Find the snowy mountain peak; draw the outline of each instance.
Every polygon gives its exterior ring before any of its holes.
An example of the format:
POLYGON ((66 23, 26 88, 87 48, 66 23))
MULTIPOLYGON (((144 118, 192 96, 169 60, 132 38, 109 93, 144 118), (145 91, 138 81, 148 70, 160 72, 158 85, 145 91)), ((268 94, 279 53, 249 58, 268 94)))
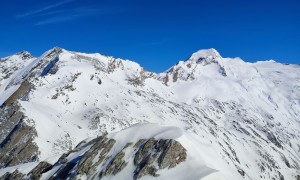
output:
POLYGON ((190 60, 194 60, 196 61, 200 59, 207 58, 221 58, 221 56, 218 51, 213 48, 209 48, 211 49, 203 49, 196 52, 192 54, 190 58, 188 59, 190 60))
POLYGON ((64 51, 63 50, 63 49, 58 47, 55 47, 51 49, 44 53, 42 56, 48 58, 54 58, 52 57, 57 56, 64 51))
POLYGON ((27 51, 23 50, 23 51, 16 53, 15 55, 19 56, 22 60, 25 60, 33 58, 33 56, 27 51))
POLYGON ((115 58, 98 54, 90 54, 70 51, 55 47, 36 58, 22 60, 18 54, 0 60, 0 179, 52 179, 66 179, 70 176, 79 179, 149 179, 156 177, 160 179, 246 179, 300 179, 300 66, 269 62, 247 63, 238 58, 222 58, 215 49, 201 50, 195 53, 186 61, 180 61, 168 70, 158 75, 144 70, 139 64, 132 61, 115 58))
POLYGON ((212 49, 206 49, 200 50, 194 53, 185 61, 180 61, 175 65, 169 69, 165 72, 160 74, 160 78, 159 79, 163 80, 164 84, 169 85, 170 85, 180 80, 181 81, 188 81, 197 79, 199 77, 204 75, 209 77, 213 77, 216 75, 220 75, 226 77, 226 72, 223 63, 223 59, 216 49, 210 48, 212 49))

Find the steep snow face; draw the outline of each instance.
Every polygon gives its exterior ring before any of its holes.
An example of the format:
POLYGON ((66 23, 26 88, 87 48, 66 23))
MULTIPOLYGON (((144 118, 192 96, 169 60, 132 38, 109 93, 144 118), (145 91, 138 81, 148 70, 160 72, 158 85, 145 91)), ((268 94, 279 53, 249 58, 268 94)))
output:
MULTIPOLYGON (((27 100, 18 100, 19 104, 24 115, 24 122, 35 128, 37 135, 34 140, 40 150, 39 161, 50 157, 57 158, 63 153, 73 148, 83 139, 103 134, 118 131, 140 122, 148 122, 179 127, 185 136, 195 140, 192 142, 183 137, 182 144, 198 142, 197 147, 185 146, 189 150, 193 149, 200 152, 204 164, 230 179, 270 179, 275 178, 295 179, 300 172, 300 116, 300 65, 285 65, 271 61, 252 63, 247 63, 239 58, 223 58, 215 49, 201 50, 193 54, 188 60, 180 62, 165 72, 158 75, 144 70, 141 66, 134 62, 96 54, 89 54, 73 52, 58 48, 54 48, 44 53, 41 57, 32 59, 29 67, 30 73, 23 78, 35 86, 31 90, 27 100), (234 176, 238 172, 240 178, 234 176)), ((214 173, 209 178, 213 179, 218 174, 214 173)), ((22 79, 20 75, 16 75, 17 79, 22 79)))

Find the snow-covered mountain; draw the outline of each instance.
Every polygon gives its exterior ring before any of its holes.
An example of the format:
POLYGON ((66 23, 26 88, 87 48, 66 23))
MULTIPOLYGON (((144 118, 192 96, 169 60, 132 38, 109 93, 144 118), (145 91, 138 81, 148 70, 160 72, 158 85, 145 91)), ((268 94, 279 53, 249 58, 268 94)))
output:
POLYGON ((85 179, 150 179, 227 179, 300 179, 300 66, 281 64, 274 61, 267 61, 252 63, 245 62, 239 58, 224 58, 214 49, 201 50, 193 54, 185 61, 181 61, 163 73, 158 74, 147 71, 135 62, 97 54, 89 54, 69 51, 56 47, 36 58, 25 51, 0 59, 0 178, 45 179, 74 178, 85 179))

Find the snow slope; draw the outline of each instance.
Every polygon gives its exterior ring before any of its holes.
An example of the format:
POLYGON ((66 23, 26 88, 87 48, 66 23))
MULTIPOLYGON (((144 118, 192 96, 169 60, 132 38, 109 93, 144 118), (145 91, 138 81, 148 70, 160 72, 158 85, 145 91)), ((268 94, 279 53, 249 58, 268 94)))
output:
MULTIPOLYGON (((28 100, 17 100, 26 124, 36 130, 34 141, 39 150, 38 159, 41 161, 50 157, 58 158, 61 154, 69 151, 84 139, 101 135, 106 132, 111 133, 117 132, 134 124, 148 122, 163 125, 160 129, 164 130, 164 125, 174 126, 180 129, 178 137, 171 136, 181 143, 203 167, 208 167, 217 171, 203 178, 212 179, 225 176, 229 179, 278 179, 282 177, 286 179, 295 179, 300 172, 300 65, 286 65, 270 61, 251 63, 245 62, 239 58, 223 58, 215 49, 201 50, 193 54, 185 61, 181 61, 163 73, 157 74, 145 70, 135 62, 102 55, 73 52, 58 48, 54 48, 48 51, 38 58, 33 58, 29 60, 16 71, 14 78, 1 81, 1 93, 2 102, 18 88, 11 90, 2 87, 15 78, 21 82, 22 76, 35 87, 29 91, 28 100)), ((145 131, 142 125, 139 129, 135 126, 131 132, 137 132, 137 137, 131 134, 126 135, 127 129, 116 134, 118 142, 122 142, 122 135, 128 141, 135 138, 142 138, 145 131)), ((153 129, 153 133, 147 137, 154 136, 157 131, 153 129)), ((164 173, 176 173, 174 169, 164 173)), ((191 165, 190 170, 195 167, 191 165)))

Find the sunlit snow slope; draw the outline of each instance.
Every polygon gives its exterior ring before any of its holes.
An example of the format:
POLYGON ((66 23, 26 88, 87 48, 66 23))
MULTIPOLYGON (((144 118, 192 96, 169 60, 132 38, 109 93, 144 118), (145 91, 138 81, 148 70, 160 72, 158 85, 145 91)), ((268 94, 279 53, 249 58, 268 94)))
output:
MULTIPOLYGON (((0 60, 0 134, 0 168, 0 175, 13 170, 25 163, 42 161, 50 158, 53 164, 63 154, 74 148, 78 143, 87 138, 92 139, 104 133, 114 133, 138 123, 156 123, 155 133, 159 127, 165 130, 163 125, 168 125, 178 129, 184 135, 178 140, 187 150, 188 157, 185 163, 189 163, 190 171, 196 171, 193 166, 203 166, 203 175, 190 177, 200 179, 295 179, 300 178, 300 66, 281 64, 274 61, 267 61, 252 63, 245 62, 239 58, 224 58, 214 49, 201 50, 192 54, 188 60, 181 61, 163 73, 158 74, 147 71, 135 62, 97 54, 88 54, 68 51, 60 48, 53 48, 37 58, 32 57, 27 51, 0 60), (19 157, 20 151, 25 158, 19 157)), ((142 136, 144 129, 134 125, 132 129, 142 136)), ((126 135, 124 142, 134 142, 132 135, 126 135)), ((147 138, 156 137, 154 133, 148 134, 147 138)), ((155 178, 164 177, 164 173, 155 178)), ((171 168, 169 172, 177 173, 171 168)), ((126 168, 121 171, 126 174, 126 168)), ((177 135, 171 139, 178 139, 177 135)), ((197 170, 201 174, 201 167, 197 170)), ((118 133, 123 134, 126 130, 118 133)))

